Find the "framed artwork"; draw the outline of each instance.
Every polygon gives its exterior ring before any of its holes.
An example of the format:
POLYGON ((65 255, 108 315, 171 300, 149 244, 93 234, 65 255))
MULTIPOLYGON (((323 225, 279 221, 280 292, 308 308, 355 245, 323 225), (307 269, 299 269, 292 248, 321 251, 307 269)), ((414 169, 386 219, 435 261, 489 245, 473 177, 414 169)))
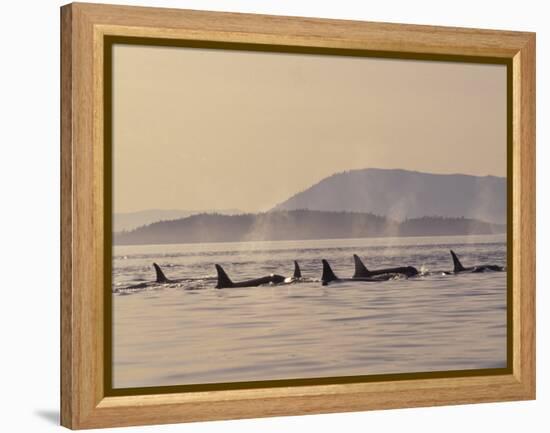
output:
POLYGON ((62 424, 73 429, 527 399, 535 399, 535 35, 530 33, 72 3, 61 8, 62 75, 61 79, 62 241, 61 298, 62 424))

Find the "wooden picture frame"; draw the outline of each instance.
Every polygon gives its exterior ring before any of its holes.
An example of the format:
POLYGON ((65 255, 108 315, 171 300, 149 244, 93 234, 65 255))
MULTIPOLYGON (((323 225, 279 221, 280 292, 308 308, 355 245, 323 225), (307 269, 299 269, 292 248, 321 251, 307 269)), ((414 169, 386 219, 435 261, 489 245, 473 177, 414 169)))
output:
POLYGON ((61 425, 74 429, 351 411, 531 399, 535 399, 535 33, 317 19, 74 3, 61 7, 61 408, 61 425), (346 50, 380 57, 457 59, 466 58, 471 60, 498 59, 509 66, 509 141, 510 145, 509 172, 513 180, 509 194, 509 228, 511 235, 509 313, 510 364, 505 373, 496 374, 412 376, 396 380, 384 375, 369 381, 345 381, 341 383, 302 383, 298 386, 258 386, 235 389, 120 395, 109 394, 105 371, 106 329, 111 324, 105 312, 109 302, 104 292, 109 266, 105 259, 106 233, 110 217, 105 166, 110 160, 104 148, 109 112, 104 98, 109 90, 103 74, 108 55, 106 41, 112 38, 153 38, 157 40, 182 40, 191 43, 215 42, 224 44, 267 45, 288 51, 297 50, 346 50))

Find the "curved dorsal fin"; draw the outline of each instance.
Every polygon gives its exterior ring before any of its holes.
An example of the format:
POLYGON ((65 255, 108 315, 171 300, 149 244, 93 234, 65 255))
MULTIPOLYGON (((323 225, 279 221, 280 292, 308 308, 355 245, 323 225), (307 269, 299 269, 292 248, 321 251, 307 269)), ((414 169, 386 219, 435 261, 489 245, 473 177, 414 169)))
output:
POLYGON ((217 279, 217 284, 216 288, 220 289, 223 288, 232 287, 233 283, 224 270, 220 265, 216 264, 215 266, 216 268, 218 280, 217 279))
POLYGON ((159 283, 166 283, 170 281, 167 279, 159 265, 157 263, 153 263, 153 266, 156 272, 156 282, 159 283))
POLYGON ((353 277, 353 278, 357 278, 368 277, 371 275, 370 271, 369 271, 361 260, 358 255, 354 254, 355 271, 353 277))
POLYGON ((294 271, 293 278, 298 279, 302 278, 301 270, 297 261, 294 261, 294 271))
POLYGON ((331 268, 328 262, 324 259, 322 260, 323 268, 322 277, 321 279, 323 284, 325 284, 332 281, 338 280, 338 278, 334 273, 331 268))
POLYGON ((465 269, 459 260, 457 256, 452 249, 450 252, 453 260, 454 266, 454 272, 462 271, 465 269))

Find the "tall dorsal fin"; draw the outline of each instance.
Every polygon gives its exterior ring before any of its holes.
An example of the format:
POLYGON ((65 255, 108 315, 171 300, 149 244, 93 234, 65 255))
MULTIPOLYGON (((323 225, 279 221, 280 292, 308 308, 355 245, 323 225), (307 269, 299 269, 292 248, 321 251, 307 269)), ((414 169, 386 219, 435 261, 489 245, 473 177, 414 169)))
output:
POLYGON ((355 271, 353 277, 354 278, 360 278, 369 277, 371 274, 359 257, 358 255, 354 254, 355 271))
POLYGON ((166 283, 170 281, 167 279, 159 265, 155 263, 153 263, 153 267, 155 268, 156 274, 156 282, 159 283, 166 283))
POLYGON ((293 278, 298 279, 302 278, 301 270, 297 261, 294 261, 294 271, 293 278))
POLYGON ((233 283, 224 270, 220 265, 216 264, 215 266, 216 268, 218 280, 217 279, 217 284, 216 288, 219 288, 217 289, 232 287, 233 283))
POLYGON ((452 249, 450 251, 453 260, 454 266, 454 272, 456 272, 465 270, 465 269, 459 260, 457 256, 452 249))
POLYGON ((323 268, 322 277, 321 279, 323 284, 325 284, 332 281, 338 280, 338 278, 334 273, 331 268, 328 262, 324 259, 322 260, 323 268))

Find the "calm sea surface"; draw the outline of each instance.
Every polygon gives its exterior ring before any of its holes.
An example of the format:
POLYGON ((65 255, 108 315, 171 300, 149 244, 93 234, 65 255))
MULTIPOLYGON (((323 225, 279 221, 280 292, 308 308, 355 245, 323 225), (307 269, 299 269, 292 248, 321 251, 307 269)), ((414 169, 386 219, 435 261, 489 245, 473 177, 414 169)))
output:
POLYGON ((444 275, 453 269, 449 249, 455 249, 464 266, 479 264, 507 265, 505 235, 490 236, 356 239, 131 246, 115 247, 113 270, 113 386, 117 388, 393 373, 506 367, 506 272, 444 275), (373 283, 345 282, 324 286, 320 284, 322 258, 327 258, 338 277, 352 277, 354 252, 359 255, 369 269, 401 265, 414 265, 423 274, 418 277, 373 283), (214 263, 220 263, 234 281, 276 273, 291 277, 294 259, 298 261, 306 281, 292 284, 216 290, 214 263), (162 266, 168 279, 186 279, 179 283, 153 286, 140 290, 126 290, 127 286, 154 279, 153 261, 162 266))

